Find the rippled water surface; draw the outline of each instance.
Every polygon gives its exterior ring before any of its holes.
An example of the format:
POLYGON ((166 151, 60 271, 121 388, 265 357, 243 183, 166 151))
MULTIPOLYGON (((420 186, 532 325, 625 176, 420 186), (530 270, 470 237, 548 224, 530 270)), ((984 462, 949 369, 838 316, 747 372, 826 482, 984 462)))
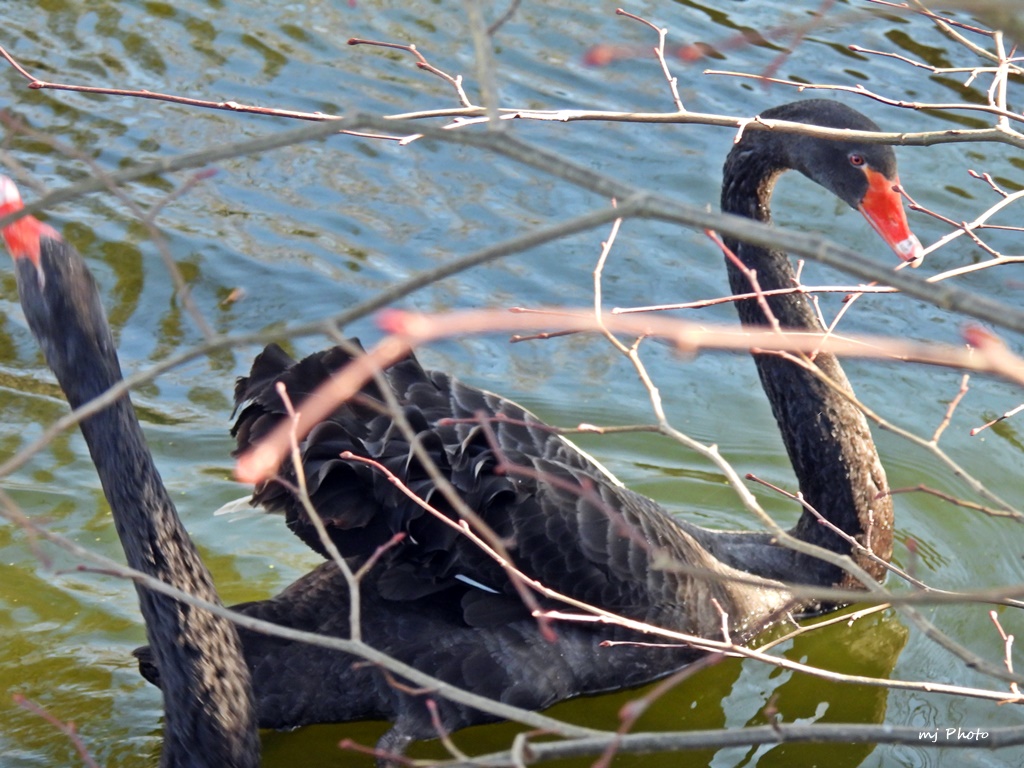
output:
MULTIPOLYGON (((424 141, 403 146, 370 138, 337 138, 216 163, 217 175, 166 205, 156 222, 203 315, 216 332, 259 332, 326 317, 403 279, 509 237, 605 205, 605 201, 535 170, 470 149, 424 141)), ((154 91, 305 111, 389 113, 454 106, 453 90, 398 51, 345 45, 350 36, 413 44, 477 96, 474 53, 460 3, 224 1, 5 0, 0 42, 40 79, 154 91)), ((42 719, 13 705, 12 694, 23 694, 63 721, 74 720, 86 747, 102 766, 155 766, 161 738, 160 695, 137 676, 130 651, 145 640, 133 588, 118 579, 77 570, 78 560, 3 522, 0 532, 0 766, 75 765, 71 744, 42 719)), ((212 518, 211 512, 246 491, 230 479, 230 389, 259 347, 246 344, 176 368, 137 390, 134 399, 165 480, 227 603, 266 597, 318 562, 275 518, 212 518)), ((31 90, 15 71, 0 65, 2 104, 27 129, 5 142, 6 155, 51 189, 88 177, 93 162, 106 171, 285 130, 289 121, 120 97, 31 90)), ((495 56, 502 104, 516 107, 669 111, 670 92, 650 51, 652 31, 614 15, 615 3, 526 1, 498 35, 495 56), (638 54, 601 69, 584 65, 584 53, 597 42, 636 47, 638 54)), ((642 728, 695 729, 761 723, 770 697, 786 722, 882 722, 923 728, 1019 725, 1019 710, 966 698, 833 684, 733 659, 695 676, 641 722, 642 728)), ((650 423, 649 402, 626 363, 598 339, 578 338, 514 345, 492 335, 438 344, 421 353, 428 364, 517 399, 554 423, 650 423)), ((122 201, 99 193, 51 210, 46 218, 82 251, 97 276, 126 371, 139 371, 203 340, 168 278, 153 234, 122 201)), ((750 359, 716 353, 684 360, 651 343, 645 354, 673 423, 697 439, 716 443, 738 469, 793 488, 791 471, 750 359)), ((520 137, 616 179, 668 192, 689 203, 717 206, 720 167, 734 134, 723 128, 619 123, 519 123, 508 126, 520 137)), ((683 100, 692 110, 748 115, 797 97, 795 90, 700 74, 704 67, 762 72, 788 44, 767 31, 804 22, 817 3, 723 2, 632 3, 627 8, 669 28, 674 43, 720 42, 745 29, 767 34, 754 45, 724 46, 696 66, 672 62, 683 100)), ((897 99, 952 101, 964 98, 963 75, 930 77, 897 61, 850 53, 850 42, 948 66, 977 63, 922 19, 861 16, 852 0, 834 24, 813 30, 779 69, 779 77, 865 86, 897 99)), ((897 560, 932 585, 956 589, 1015 585, 1024 580, 1019 526, 920 495, 897 496, 897 560)), ((398 305, 421 310, 592 303, 591 274, 605 232, 596 230, 482 267, 415 293, 398 305)), ((625 306, 711 298, 727 292, 721 257, 701 233, 635 220, 624 226, 605 272, 605 304, 625 306)), ((993 687, 893 613, 885 613, 800 638, 788 646, 787 657, 861 675, 993 687)), ((26 514, 96 552, 123 557, 85 445, 77 432, 60 436, 3 484, 26 514)), ((753 527, 716 468, 664 439, 635 435, 583 441, 628 484, 704 525, 753 527)), ((24 323, 9 266, 0 271, 0 445, 5 459, 37 437, 67 409, 24 323)), ((957 220, 970 219, 996 200, 966 169, 991 173, 1010 191, 1024 184, 1020 153, 993 145, 950 144, 899 150, 902 182, 919 202, 957 220)), ((955 461, 1005 499, 1022 499, 1020 419, 971 439, 966 430, 1020 403, 1019 389, 978 375, 942 443, 955 461)), ((896 424, 929 437, 959 385, 959 373, 897 364, 851 363, 846 368, 863 402, 896 424)), ((1014 753, 899 748, 781 746, 694 754, 687 765, 1017 765, 1014 753)), ((862 220, 802 178, 785 178, 774 206, 778 223, 827 234, 883 261, 892 258, 862 220)), ((963 321, 914 299, 870 295, 851 308, 843 329, 956 343, 963 321)), ((362 724, 264 734, 265 765, 355 765, 358 760, 335 749, 342 737, 372 742, 385 726, 362 724)), ((894 488, 924 483, 966 497, 968 488, 932 455, 887 432, 876 436, 894 488)), ((999 666, 1002 646, 983 606, 927 608, 925 614, 954 639, 999 666)), ((921 130, 977 125, 980 119, 902 111, 843 95, 885 127, 921 130)), ((554 713, 578 722, 612 728, 631 693, 562 704, 554 713)), ((965 277, 962 285, 1019 306, 1023 279, 1016 267, 965 277)), ((962 237, 923 267, 926 275, 983 258, 983 254, 962 237)), ((508 744, 511 725, 460 733, 457 743, 470 752, 508 744)), ((185 176, 130 184, 129 195, 138 206, 159 202, 185 176)), ((942 222, 914 213, 910 223, 926 243, 947 233, 942 222)), ((811 264, 804 276, 808 284, 851 281, 811 264)), ((689 317, 734 324, 733 309, 722 305, 689 317)), ((787 521, 797 514, 789 503, 765 496, 765 507, 787 521)), ((368 318, 346 329, 371 342, 380 335, 368 318)), ((1024 630, 1019 611, 999 613, 1008 632, 1024 630)), ((305 353, 326 344, 324 338, 302 338, 292 348, 305 353)), ((1013 254, 1015 237, 1007 232, 991 242, 1013 254)), ((679 756, 635 764, 676 766, 679 756)))

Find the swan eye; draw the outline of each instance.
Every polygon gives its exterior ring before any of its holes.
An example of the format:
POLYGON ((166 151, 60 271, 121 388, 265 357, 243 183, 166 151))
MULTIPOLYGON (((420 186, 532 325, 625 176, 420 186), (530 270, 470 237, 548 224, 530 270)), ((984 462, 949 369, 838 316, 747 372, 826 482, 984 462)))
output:
POLYGON ((856 153, 851 153, 848 157, 851 165, 858 167, 865 165, 865 159, 863 155, 856 153))

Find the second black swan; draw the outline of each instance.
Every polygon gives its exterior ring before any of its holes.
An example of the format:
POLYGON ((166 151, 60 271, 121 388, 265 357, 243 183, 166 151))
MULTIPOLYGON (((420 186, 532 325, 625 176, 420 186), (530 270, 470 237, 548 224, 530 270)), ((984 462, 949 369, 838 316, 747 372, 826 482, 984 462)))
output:
MULTIPOLYGON (((722 637, 720 606, 728 614, 732 639, 747 639, 785 610, 821 609, 795 600, 782 583, 850 586, 839 568, 780 546, 768 534, 707 530, 670 515, 652 500, 629 491, 571 443, 548 430, 533 415, 508 400, 424 368, 411 356, 384 372, 388 387, 432 460, 472 509, 506 542, 518 569, 558 592, 627 617, 702 637, 722 637), (742 580, 752 575, 780 582, 776 589, 759 588, 742 580), (529 472, 497 473, 498 455, 529 472), (665 556, 690 568, 676 572, 654 564, 665 556), (488 419, 492 438, 473 420, 481 413, 488 419)), ((316 427, 301 444, 302 462, 313 503, 339 551, 356 567, 398 532, 407 536, 383 556, 362 583, 362 636, 369 644, 425 672, 479 694, 528 709, 542 709, 566 698, 639 684, 667 675, 700 655, 691 648, 604 644, 606 640, 650 639, 620 628, 572 623, 556 624, 557 642, 548 642, 503 570, 473 544, 423 511, 373 467, 339 457, 345 451, 379 461, 418 494, 454 516, 384 405, 384 395, 372 384, 316 427)), ((820 513, 885 561, 891 557, 893 512, 884 473, 865 419, 855 407, 812 374, 774 355, 754 357, 805 499, 820 513)), ((381 671, 336 653, 240 631, 253 676, 261 726, 288 727, 305 723, 385 718, 394 724, 378 745, 392 753, 437 734, 423 695, 395 688, 381 671)), ((768 221, 771 189, 780 172, 796 168, 860 211, 902 259, 915 259, 922 248, 907 226, 891 147, 765 131, 747 131, 725 161, 722 211, 768 221)), ((271 344, 236 387, 236 452, 244 453, 285 416, 277 384, 298 404, 351 358, 339 347, 296 361, 271 344)), ((238 606, 244 613, 297 628, 348 637, 348 590, 334 563, 326 562, 273 599, 238 606)), ((286 466, 282 478, 256 487, 252 503, 284 514, 291 530, 321 555, 325 548, 289 486, 296 478, 286 466)), ((807 100, 765 111, 761 117, 876 132, 877 125, 853 109, 831 101, 807 100)), ((767 291, 796 284, 786 254, 726 240, 767 291)), ((785 328, 821 330, 804 295, 788 294, 770 298, 771 312, 785 328)), ((852 546, 804 512, 791 533, 839 554, 851 554, 852 546)), ((447 731, 495 719, 487 714, 439 697, 439 719, 447 731)), ((839 388, 851 389, 835 357, 818 355, 815 363, 839 388)), ((750 326, 767 322, 757 301, 739 301, 740 319, 750 326)), ((751 291, 741 270, 728 267, 733 292, 751 291)), ((884 575, 880 564, 859 556, 854 558, 877 579, 884 575)), ((153 680, 158 671, 144 662, 143 672, 153 680)), ((543 608, 565 607, 541 599, 543 608)))

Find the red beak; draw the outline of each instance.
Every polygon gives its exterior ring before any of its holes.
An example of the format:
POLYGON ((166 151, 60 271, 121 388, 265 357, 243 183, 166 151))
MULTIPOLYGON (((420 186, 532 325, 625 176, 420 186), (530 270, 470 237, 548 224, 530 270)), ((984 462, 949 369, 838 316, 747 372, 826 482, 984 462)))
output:
MULTIPOLYGON (((57 232, 50 226, 42 223, 32 216, 25 216, 6 226, 0 233, 13 260, 27 258, 35 266, 40 287, 45 286, 45 274, 41 260, 41 238, 45 237, 55 240, 61 239, 57 232)), ((0 174, 0 218, 24 209, 17 186, 7 177, 0 174)))
POLYGON ((901 196, 895 188, 899 183, 898 179, 888 179, 881 173, 870 168, 863 169, 870 185, 858 208, 875 230, 903 261, 911 262, 911 266, 917 266, 923 257, 923 249, 919 240, 909 229, 901 196))

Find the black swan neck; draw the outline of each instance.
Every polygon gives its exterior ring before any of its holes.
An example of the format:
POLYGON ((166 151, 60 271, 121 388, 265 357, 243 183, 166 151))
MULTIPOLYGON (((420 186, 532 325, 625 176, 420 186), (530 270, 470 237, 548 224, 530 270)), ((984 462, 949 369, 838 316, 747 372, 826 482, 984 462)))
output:
MULTIPOLYGON (((138 585, 137 590, 149 640, 162 671, 165 714, 165 737, 161 766, 229 766, 244 768, 259 765, 259 745, 252 686, 233 624, 138 585)), ((219 603, 212 579, 185 530, 157 470, 127 394, 81 422, 81 428, 104 489, 129 566, 209 602, 219 603)), ((72 407, 77 408, 122 380, 113 340, 93 279, 80 256, 60 239, 41 238, 39 266, 26 259, 16 259, 19 286, 26 317, 72 407)))
MULTIPOLYGON (((805 500, 822 516, 847 534, 853 535, 884 560, 891 556, 892 504, 888 496, 885 475, 864 416, 848 399, 854 393, 836 357, 821 353, 813 359, 818 371, 846 395, 837 392, 807 368, 771 354, 756 354, 754 360, 805 500)), ((767 223, 771 221, 770 199, 776 180, 784 171, 795 168, 806 171, 798 157, 800 142, 791 135, 752 130, 731 150, 724 167, 721 210, 767 223)), ((792 288, 798 283, 788 254, 726 237, 725 244, 755 277, 761 292, 792 288)), ((765 298, 773 317, 785 329, 820 331, 821 326, 809 301, 799 293, 786 293, 765 298)), ((801 539, 847 555, 853 547, 804 510, 792 533, 801 539)), ((842 580, 841 570, 815 559, 797 560, 797 565, 807 573, 793 575, 796 580, 831 584, 842 580)), ((764 326, 770 322, 757 298, 736 301, 737 311, 744 326, 764 326)), ((735 295, 754 292, 749 273, 726 258, 730 287, 735 295)), ((876 579, 884 574, 880 565, 861 560, 876 579)))
MULTIPOLYGON (((750 218, 763 223, 771 223, 770 199, 780 174, 795 167, 790 159, 785 136, 763 131, 755 131, 748 134, 729 154, 724 168, 721 201, 721 211, 750 218)), ((725 237, 726 244, 748 270, 753 271, 761 291, 771 291, 792 288, 798 282, 788 254, 725 237)), ((797 293, 766 297, 773 316, 783 327, 820 330, 820 325, 809 303, 797 293)), ((761 303, 754 299, 735 302, 741 321, 746 325, 768 325, 761 303)), ((728 258, 726 262, 731 291, 735 294, 748 294, 754 291, 749 274, 728 258)))

